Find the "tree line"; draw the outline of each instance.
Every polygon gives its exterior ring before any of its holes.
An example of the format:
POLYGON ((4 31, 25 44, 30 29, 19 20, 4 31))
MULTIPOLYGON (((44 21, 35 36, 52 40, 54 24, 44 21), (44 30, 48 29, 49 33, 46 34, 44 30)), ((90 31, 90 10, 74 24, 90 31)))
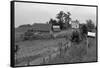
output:
MULTIPOLYGON (((51 24, 51 25, 60 25, 60 29, 63 30, 69 28, 72 26, 69 23, 73 19, 71 18, 71 13, 70 12, 67 12, 65 13, 64 11, 61 11, 56 15, 56 19, 51 18, 50 20, 48 21, 48 24, 51 24), (57 20, 56 19, 57 19, 57 20)), ((83 24, 82 23, 80 29, 81 34, 85 35, 84 34, 87 34, 88 31, 93 31, 97 27, 94 25, 94 22, 90 19, 89 20, 86 20, 86 24, 83 23, 83 24)), ((34 33, 32 29, 27 30, 26 32, 24 33, 24 39, 29 39, 34 37, 35 38, 34 33)), ((31 25, 28 24, 27 25, 21 25, 21 26, 19 26, 21 28, 21 27, 25 27, 28 26, 28 27, 31 27, 31 25)), ((78 21, 78 20, 77 20, 78 21)), ((77 33, 76 34, 77 34, 77 33)))

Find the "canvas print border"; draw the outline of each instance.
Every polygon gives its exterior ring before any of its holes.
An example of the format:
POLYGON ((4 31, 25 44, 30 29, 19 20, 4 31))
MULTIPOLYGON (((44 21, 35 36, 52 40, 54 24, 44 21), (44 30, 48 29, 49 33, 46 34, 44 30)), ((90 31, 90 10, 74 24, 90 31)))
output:
MULTIPOLYGON (((15 10, 14 5, 15 7, 15 2, 26 3, 36 3, 40 4, 38 3, 43 4, 47 4, 60 5, 71 5, 78 6, 91 7, 96 7, 96 22, 97 26, 96 30, 97 30, 96 34, 97 38, 96 39, 96 49, 97 51, 96 52, 97 60, 92 62, 97 62, 98 60, 98 6, 96 5, 88 5, 76 4, 72 4, 58 3, 54 3, 46 2, 42 2, 28 1, 11 1, 10 5, 11 3, 10 9, 11 7, 11 14, 10 12, 11 16, 11 29, 10 27, 11 33, 11 41, 10 39, 11 43, 11 46, 10 51, 11 49, 10 53, 11 51, 10 56, 11 54, 10 61, 11 59, 10 63, 10 66, 13 67, 27 67, 25 66, 15 66, 15 62, 14 58, 15 56, 14 49, 15 43, 14 45, 15 40, 14 36, 15 38, 15 27, 14 29, 15 23, 15 10)), ((58 64, 46 64, 44 65, 29 65, 32 66, 39 66, 52 65, 60 65, 58 64)), ((80 63, 91 63, 89 62, 77 62, 80 63)), ((61 63, 64 64, 75 64, 73 63, 61 63)), ((75 65, 77 63, 76 61, 75 65)))

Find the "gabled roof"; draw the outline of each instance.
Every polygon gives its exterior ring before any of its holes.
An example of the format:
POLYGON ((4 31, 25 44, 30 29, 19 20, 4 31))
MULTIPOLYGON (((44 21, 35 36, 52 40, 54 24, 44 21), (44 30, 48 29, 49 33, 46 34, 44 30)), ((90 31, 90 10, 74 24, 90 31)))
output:
POLYGON ((79 24, 79 21, 77 20, 73 20, 72 19, 71 24, 75 23, 79 24))
POLYGON ((37 23, 36 23, 32 25, 32 29, 34 30, 43 31, 50 31, 51 28, 50 24, 37 23))

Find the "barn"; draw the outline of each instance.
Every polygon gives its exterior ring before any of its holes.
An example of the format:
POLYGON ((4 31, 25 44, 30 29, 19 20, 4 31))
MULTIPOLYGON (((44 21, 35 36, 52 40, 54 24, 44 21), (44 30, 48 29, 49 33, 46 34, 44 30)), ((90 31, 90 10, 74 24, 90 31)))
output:
POLYGON ((32 27, 33 31, 38 32, 50 32, 51 28, 50 24, 37 23, 33 24, 32 27))

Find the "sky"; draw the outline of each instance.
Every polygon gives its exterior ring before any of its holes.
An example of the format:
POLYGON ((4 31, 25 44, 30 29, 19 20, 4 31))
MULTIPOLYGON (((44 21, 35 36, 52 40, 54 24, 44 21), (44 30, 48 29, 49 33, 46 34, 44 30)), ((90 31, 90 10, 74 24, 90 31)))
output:
POLYGON ((86 20, 91 19, 96 25, 96 7, 92 7, 80 6, 66 5, 49 4, 32 3, 28 3, 16 2, 15 5, 15 27, 17 27, 24 24, 28 24, 41 23, 45 23, 49 21, 51 17, 52 18, 55 19, 57 14, 61 11, 68 12, 72 13, 71 14, 72 21, 73 20, 74 20, 78 19, 80 22, 81 23, 86 23, 86 20))

